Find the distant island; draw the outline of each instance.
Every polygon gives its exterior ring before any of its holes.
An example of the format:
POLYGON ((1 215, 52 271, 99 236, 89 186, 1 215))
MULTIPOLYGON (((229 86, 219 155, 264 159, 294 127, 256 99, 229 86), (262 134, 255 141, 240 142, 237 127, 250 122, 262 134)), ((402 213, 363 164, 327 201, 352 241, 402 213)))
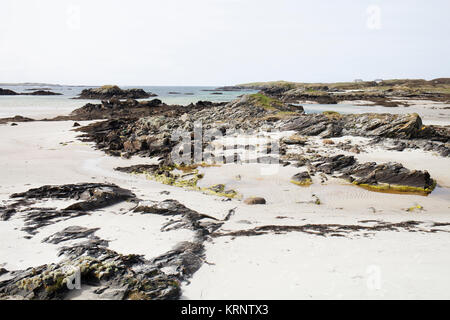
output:
POLYGON ((217 88, 217 91, 233 91, 249 89, 256 90, 260 90, 266 94, 286 102, 314 102, 324 104, 336 104, 340 102, 361 100, 392 107, 399 106, 403 102, 397 102, 398 98, 419 99, 428 99, 434 101, 438 101, 445 102, 450 100, 450 78, 438 78, 433 80, 415 79, 402 79, 363 81, 328 83, 306 83, 282 81, 257 82, 217 88))
POLYGON ((45 90, 36 90, 32 92, 30 92, 18 93, 12 90, 8 89, 4 89, 0 88, 0 96, 11 96, 24 95, 41 96, 45 96, 62 95, 61 93, 57 93, 45 90))
POLYGON ((45 87, 87 87, 89 86, 83 85, 71 85, 51 84, 47 83, 29 82, 26 82, 22 83, 0 83, 0 86, 26 86, 45 87))
POLYGON ((122 89, 117 86, 113 85, 105 85, 99 88, 84 89, 81 93, 76 99, 114 99, 112 98, 119 99, 139 99, 153 97, 158 96, 155 94, 146 92, 142 89, 130 89, 126 90, 122 89))

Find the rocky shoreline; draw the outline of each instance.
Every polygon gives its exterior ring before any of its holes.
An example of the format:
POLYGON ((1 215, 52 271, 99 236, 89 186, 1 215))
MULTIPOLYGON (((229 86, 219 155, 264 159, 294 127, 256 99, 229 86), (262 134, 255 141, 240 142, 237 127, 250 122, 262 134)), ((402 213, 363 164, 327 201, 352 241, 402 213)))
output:
POLYGON ((322 104, 335 104, 347 101, 364 101, 369 105, 373 103, 379 105, 389 107, 408 106, 407 102, 397 100, 404 99, 429 100, 446 102, 450 101, 450 81, 447 77, 428 81, 419 79, 415 80, 404 80, 366 81, 350 83, 318 84, 314 84, 287 82, 282 81, 276 82, 245 84, 236 86, 226 87, 226 90, 237 90, 248 89, 259 90, 266 95, 272 97, 279 99, 285 102, 294 103, 314 102, 322 104))
POLYGON ((131 201, 136 203, 134 211, 143 214, 155 214, 179 218, 180 220, 163 226, 161 231, 165 232, 180 228, 188 228, 196 232, 195 241, 182 243, 172 250, 149 261, 138 255, 123 255, 107 248, 109 242, 92 235, 99 229, 88 229, 77 226, 71 226, 43 240, 45 242, 57 245, 75 239, 83 239, 83 241, 72 247, 61 246, 58 255, 66 258, 59 263, 30 268, 26 270, 11 272, 12 279, 0 282, 0 297, 31 299, 63 299, 70 291, 67 286, 68 280, 78 269, 83 283, 97 287, 95 291, 99 299, 178 299, 181 295, 180 282, 186 280, 199 269, 204 260, 203 255, 203 243, 211 232, 222 225, 213 221, 216 219, 198 213, 173 200, 161 202, 143 202, 128 190, 122 189, 114 185, 102 184, 78 184, 77 185, 47 186, 29 190, 23 193, 10 195, 13 202, 6 208, 2 208, 2 220, 9 220, 12 212, 28 212, 23 229, 33 237, 44 226, 88 214, 94 214, 98 210, 125 201, 131 201), (35 207, 30 210, 31 203, 37 204, 44 199, 72 199, 81 200, 61 210, 35 207), (169 275, 159 270, 169 267, 177 271, 169 275))
MULTIPOLYGON (((85 141, 94 141, 97 147, 114 156, 130 157, 136 155, 143 157, 159 157, 161 168, 175 165, 171 159, 171 152, 178 142, 171 140, 171 131, 181 129, 191 133, 194 129, 194 121, 199 121, 212 132, 234 134, 242 129, 255 131, 260 128, 283 131, 295 131, 298 136, 317 136, 323 139, 346 136, 365 137, 373 138, 372 145, 383 146, 384 138, 388 138, 398 145, 436 151, 444 157, 450 156, 449 142, 450 127, 424 126, 417 114, 398 115, 384 114, 341 115, 337 113, 313 114, 304 114, 301 108, 272 99, 266 104, 265 96, 259 95, 245 96, 228 104, 199 103, 189 107, 189 113, 185 113, 185 108, 168 108, 160 105, 151 111, 155 111, 153 115, 137 119, 133 117, 126 118, 122 113, 121 119, 112 119, 76 129, 85 133, 82 137, 85 141)), ((434 188, 433 182, 425 172, 416 176, 421 182, 408 178, 408 171, 404 177, 402 169, 395 164, 374 167, 377 164, 366 164, 365 169, 357 167, 358 179, 352 178, 351 182, 357 185, 396 191, 430 193, 434 188), (384 172, 385 178, 373 179, 369 178, 373 172, 384 172), (383 183, 392 186, 382 188, 383 183)), ((91 120, 98 110, 94 110, 88 105, 74 112, 76 119, 91 120)), ((322 155, 313 151, 301 159, 302 164, 317 161, 322 155)), ((295 155, 291 154, 285 160, 286 165, 300 165, 295 160, 295 155)), ((122 102, 118 104, 109 104, 110 108, 120 110, 124 107, 122 102)), ((286 154, 285 139, 281 145, 281 155, 286 154)), ((216 159, 220 162, 221 156, 211 153, 209 158, 216 159)), ((304 139, 297 142, 287 142, 287 144, 306 144, 304 139)), ((211 145, 203 144, 202 153, 209 149, 211 145)), ((128 106, 136 106, 138 102, 126 102, 128 106)), ((348 170, 346 176, 352 176, 352 170, 348 170)), ((104 113, 108 118, 115 113, 104 113)), ((326 170, 325 173, 332 174, 334 170, 326 170)), ((210 138, 214 141, 217 137, 213 134, 210 138)), ((347 165, 354 165, 354 160, 347 165)), ((238 152, 239 146, 233 149, 238 152)), ((251 148, 248 144, 243 148, 251 148)), ((328 148, 336 148, 333 144, 328 148)), ((339 165, 338 169, 345 168, 339 165)), ((133 115, 139 114, 133 111, 133 115)))
MULTIPOLYGON (((365 94, 336 92, 332 87, 317 87, 320 95, 295 88, 278 86, 260 87, 261 92, 242 96, 228 103, 201 101, 187 106, 167 105, 158 99, 137 101, 152 94, 113 87, 83 91, 80 98, 101 99, 101 103, 89 103, 68 115, 40 121, 18 116, 0 120, 0 124, 12 123, 56 125, 60 123, 70 124, 70 134, 77 134, 76 141, 58 141, 62 153, 79 145, 71 155, 81 156, 96 149, 95 161, 87 160, 75 170, 86 170, 84 181, 60 184, 36 185, 14 192, 2 191, 9 196, 0 203, 0 224, 13 225, 22 240, 49 246, 57 252, 58 259, 16 270, 0 265, 0 299, 71 299, 79 275, 84 294, 96 299, 181 299, 185 290, 204 268, 216 268, 208 253, 222 241, 270 237, 270 241, 291 234, 328 239, 342 238, 351 240, 395 233, 414 233, 441 236, 450 232, 447 221, 422 221, 422 216, 396 218, 396 222, 385 221, 378 208, 371 207, 377 219, 360 220, 357 213, 373 202, 352 200, 352 213, 358 220, 350 222, 345 209, 330 201, 330 193, 342 198, 342 190, 361 195, 376 194, 378 199, 383 199, 380 193, 404 204, 408 198, 438 206, 445 204, 446 186, 440 186, 441 179, 426 162, 412 167, 388 156, 374 162, 369 155, 375 152, 396 153, 418 151, 445 164, 450 154, 450 126, 424 125, 418 113, 392 114, 385 113, 341 114, 333 111, 307 115, 298 100, 310 100, 331 103, 352 99, 391 103, 400 91, 365 94), (103 224, 107 218, 126 220, 149 219, 141 226, 137 221, 126 233, 144 233, 145 239, 156 232, 144 230, 152 225, 161 234, 169 234, 177 240, 171 249, 144 255, 138 250, 126 253, 114 245, 117 235, 105 233, 103 224), (259 172, 252 179, 251 168, 266 170, 276 168, 275 173, 265 175, 259 172), (108 169, 92 166, 98 159, 108 161, 108 169), (302 197, 293 202, 292 195, 302 197), (201 140, 195 139, 200 129, 201 140), (335 220, 343 212, 342 220, 335 220), (121 183, 107 181, 116 179, 121 183), (148 189, 139 189, 148 184, 148 189)), ((416 203, 400 210, 421 215, 427 209, 416 203)), ((403 99, 431 99, 424 93, 412 95, 402 94, 403 99)), ((441 101, 448 98, 444 93, 433 97, 441 101)), ((131 247, 139 246, 132 235, 131 247)), ((55 146, 45 146, 49 153, 55 146)))

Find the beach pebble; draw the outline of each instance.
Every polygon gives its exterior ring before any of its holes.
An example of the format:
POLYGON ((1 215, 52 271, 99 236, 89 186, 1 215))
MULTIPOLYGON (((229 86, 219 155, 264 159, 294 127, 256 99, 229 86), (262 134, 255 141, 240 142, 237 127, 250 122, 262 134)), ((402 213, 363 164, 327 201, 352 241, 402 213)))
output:
POLYGON ((251 197, 244 200, 245 205, 246 204, 249 205, 266 204, 266 200, 264 198, 260 197, 251 197))

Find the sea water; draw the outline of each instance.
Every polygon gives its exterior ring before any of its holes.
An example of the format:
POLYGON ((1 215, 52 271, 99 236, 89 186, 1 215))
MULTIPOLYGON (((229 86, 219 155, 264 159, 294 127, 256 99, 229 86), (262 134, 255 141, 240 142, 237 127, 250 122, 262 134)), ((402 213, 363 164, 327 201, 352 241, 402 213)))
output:
MULTIPOLYGON (((65 86, 45 85, 41 86, 31 85, 17 85, 13 86, 0 86, 2 89, 9 89, 19 93, 29 93, 34 91, 31 89, 42 90, 42 89, 62 94, 57 96, 25 96, 21 95, 13 96, 0 96, 0 118, 11 117, 18 115, 38 119, 49 118, 61 115, 67 115, 75 109, 83 106, 88 103, 99 103, 99 100, 88 100, 72 99, 79 95, 83 89, 92 88, 84 86, 65 86)), ((252 90, 234 91, 215 91, 217 87, 193 86, 134 86, 130 87, 122 86, 121 89, 139 88, 152 93, 157 94, 157 96, 142 100, 161 99, 165 104, 187 105, 203 100, 215 102, 226 102, 231 101, 243 94, 247 94, 257 92, 252 90)))

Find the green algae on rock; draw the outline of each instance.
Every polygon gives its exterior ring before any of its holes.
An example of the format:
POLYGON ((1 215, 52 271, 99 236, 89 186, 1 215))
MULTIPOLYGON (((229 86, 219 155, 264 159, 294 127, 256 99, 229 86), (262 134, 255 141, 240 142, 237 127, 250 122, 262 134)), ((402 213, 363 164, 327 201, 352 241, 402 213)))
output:
POLYGON ((125 299, 132 299, 134 294, 139 293, 140 299, 178 299, 181 293, 178 280, 153 267, 146 271, 144 267, 140 273, 133 270, 134 265, 144 265, 148 263, 141 256, 133 255, 122 255, 106 248, 96 247, 96 254, 90 255, 94 251, 94 247, 90 247, 87 256, 70 257, 57 264, 44 265, 36 268, 29 268, 10 280, 3 282, 0 291, 0 297, 21 297, 34 300, 64 299, 70 291, 68 285, 75 277, 79 277, 81 284, 90 284, 106 289, 113 289, 120 293, 118 298, 125 299))
POLYGON ((382 164, 378 164, 374 162, 358 163, 353 156, 336 155, 331 157, 322 157, 311 164, 311 169, 328 174, 341 173, 339 177, 345 179, 353 184, 371 191, 385 192, 405 194, 414 194, 427 195, 433 191, 436 186, 436 181, 432 179, 427 171, 413 170, 406 169, 402 164, 391 162, 382 164))
POLYGON ((435 189, 436 183, 433 179, 432 185, 428 187, 416 187, 404 185, 386 184, 384 183, 370 184, 359 183, 356 181, 351 182, 355 185, 370 191, 389 193, 398 194, 409 194, 422 195, 426 196, 432 192, 435 189))
POLYGON ((198 182, 204 177, 204 174, 199 172, 198 168, 203 167, 218 166, 204 163, 199 164, 187 165, 173 165, 169 166, 147 165, 141 165, 129 167, 121 167, 114 169, 118 171, 134 174, 143 174, 147 179, 156 181, 163 184, 174 186, 190 190, 201 191, 207 194, 229 198, 240 198, 239 194, 234 190, 227 190, 225 185, 221 184, 217 184, 210 187, 202 187, 198 186, 198 182))
POLYGON ((213 195, 229 198, 235 198, 239 197, 238 193, 234 190, 225 190, 226 186, 223 184, 217 184, 210 187, 202 188, 200 189, 206 193, 213 195))
POLYGON ((354 184, 369 190, 373 191, 397 193, 413 194, 428 195, 436 188, 436 181, 432 179, 427 171, 414 170, 410 170, 397 163, 387 163, 378 165, 373 162, 369 162, 370 163, 357 164, 349 168, 344 169, 343 173, 348 175, 347 179, 354 184))
POLYGON ((301 172, 295 175, 291 178, 290 182, 299 186, 309 186, 313 183, 311 177, 309 173, 305 171, 306 172, 301 172))

